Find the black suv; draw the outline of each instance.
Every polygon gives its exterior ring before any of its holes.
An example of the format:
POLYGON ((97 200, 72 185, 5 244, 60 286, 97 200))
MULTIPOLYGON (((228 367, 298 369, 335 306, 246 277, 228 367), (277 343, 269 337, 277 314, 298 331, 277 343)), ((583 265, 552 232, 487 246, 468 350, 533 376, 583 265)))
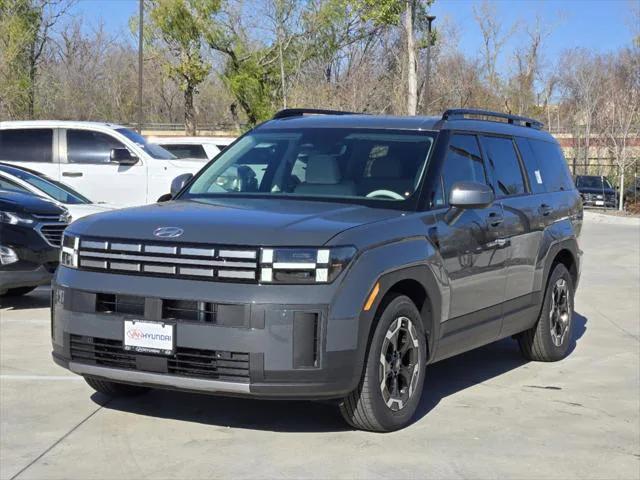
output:
POLYGON ((573 299, 579 277, 581 253, 577 240, 582 225, 582 205, 557 142, 535 120, 479 110, 449 110, 440 118, 371 116, 340 112, 296 109, 283 111, 237 140, 166 202, 91 216, 73 223, 64 235, 61 265, 54 280, 53 357, 57 363, 82 376, 96 390, 110 394, 137 394, 150 387, 272 398, 337 399, 344 418, 355 428, 386 432, 410 423, 422 394, 426 365, 505 337, 516 336, 525 358, 542 361, 562 360, 571 350, 573 299))
POLYGON ((63 232, 69 220, 68 210, 48 200, 34 195, 0 190, 0 296, 11 296, 24 295, 39 286, 49 283, 59 262, 60 246, 63 232))
POLYGON ((587 207, 616 208, 618 199, 616 191, 606 177, 593 175, 579 175, 575 177, 575 184, 582 198, 583 206, 587 207))

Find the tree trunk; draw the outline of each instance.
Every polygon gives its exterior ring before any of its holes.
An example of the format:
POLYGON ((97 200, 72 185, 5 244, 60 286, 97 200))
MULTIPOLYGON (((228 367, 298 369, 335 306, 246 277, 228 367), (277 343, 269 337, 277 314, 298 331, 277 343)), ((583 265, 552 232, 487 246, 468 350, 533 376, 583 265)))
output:
POLYGON ((184 95, 184 110, 185 128, 185 132, 187 136, 196 136, 196 125, 195 112, 193 100, 194 94, 194 87, 189 85, 185 88, 184 95))
POLYGON ((624 179, 625 175, 624 168, 620 168, 621 172, 620 173, 619 194, 619 211, 623 211, 624 209, 624 179))
POLYGON ((414 18, 414 0, 406 0, 405 25, 405 31, 407 47, 407 115, 416 115, 417 109, 417 65, 415 45, 414 30, 413 22, 414 18))

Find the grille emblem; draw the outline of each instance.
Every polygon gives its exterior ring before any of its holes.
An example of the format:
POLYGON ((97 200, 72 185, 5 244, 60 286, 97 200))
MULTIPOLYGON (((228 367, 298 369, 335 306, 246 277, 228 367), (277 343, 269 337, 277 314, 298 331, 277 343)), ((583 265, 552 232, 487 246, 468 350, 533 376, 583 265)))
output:
POLYGON ((183 229, 176 227, 159 227, 153 232, 154 236, 161 238, 176 238, 180 236, 184 233, 183 229))

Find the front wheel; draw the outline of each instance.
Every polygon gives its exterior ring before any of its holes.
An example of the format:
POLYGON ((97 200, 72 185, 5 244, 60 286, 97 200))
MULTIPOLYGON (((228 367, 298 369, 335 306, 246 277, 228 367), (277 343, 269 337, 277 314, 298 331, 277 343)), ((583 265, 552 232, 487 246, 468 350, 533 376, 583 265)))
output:
POLYGON ((426 353, 427 347, 425 334, 420 314, 413 302, 407 296, 397 295, 389 300, 381 313, 370 344, 363 376, 357 389, 340 402, 340 411, 347 422, 357 429, 381 432, 393 431, 404 427, 411 421, 420 400, 425 376, 426 353))
POLYGON ((527 360, 548 362, 561 360, 569 354, 571 346, 574 287, 570 273, 563 264, 556 264, 549 277, 540 316, 536 324, 530 329, 518 335, 518 342, 523 355, 527 360))

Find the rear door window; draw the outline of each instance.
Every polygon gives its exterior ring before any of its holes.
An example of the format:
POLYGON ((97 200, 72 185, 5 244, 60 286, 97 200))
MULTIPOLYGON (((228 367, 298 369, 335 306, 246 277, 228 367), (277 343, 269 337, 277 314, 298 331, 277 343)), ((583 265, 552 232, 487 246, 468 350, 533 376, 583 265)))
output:
POLYGON ((574 183, 569 171, 568 166, 561 149, 557 143, 549 142, 541 140, 527 139, 536 158, 541 171, 542 180, 548 192, 550 192, 574 189, 574 183))
POLYGON ((53 129, 16 129, 14 130, 0 130, 0 160, 16 162, 27 162, 50 163, 53 161, 53 129))
POLYGON ((87 130, 67 130, 67 161, 70 163, 79 163, 98 164, 111 163, 110 154, 112 149, 121 149, 126 148, 123 144, 111 136, 98 132, 87 130))
POLYGON ((444 163, 441 170, 440 181, 433 195, 432 206, 436 208, 444 206, 448 203, 448 196, 453 185, 457 182, 466 181, 487 184, 486 174, 477 138, 475 135, 463 134, 454 134, 451 138, 444 163))
POLYGON ((522 159, 523 160, 528 177, 532 193, 543 193, 546 191, 542 176, 542 170, 528 140, 522 137, 516 137, 515 140, 522 159))
POLYGON ((525 182, 518 157, 511 138, 503 137, 483 136, 482 140, 486 155, 493 175, 494 187, 497 196, 502 197, 524 194, 526 190, 525 182))

